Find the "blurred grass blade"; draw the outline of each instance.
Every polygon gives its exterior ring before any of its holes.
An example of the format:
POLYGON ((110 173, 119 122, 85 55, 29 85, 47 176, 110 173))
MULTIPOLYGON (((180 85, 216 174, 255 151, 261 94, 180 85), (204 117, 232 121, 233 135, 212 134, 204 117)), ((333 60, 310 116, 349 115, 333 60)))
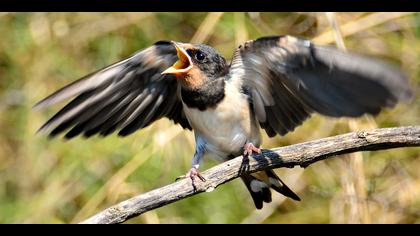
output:
POLYGON ((208 14, 199 27, 193 36, 190 41, 192 43, 201 43, 206 42, 212 33, 214 28, 217 24, 223 14, 222 12, 210 12, 212 13, 208 13, 208 14))
POLYGON ((248 32, 245 25, 245 13, 236 12, 235 14, 234 12, 235 26, 235 46, 238 46, 248 40, 248 32))
MULTIPOLYGON (((350 209, 348 219, 348 223, 371 223, 371 217, 368 210, 368 202, 365 200, 367 196, 366 189, 366 184, 364 171, 363 156, 361 152, 355 153, 347 154, 348 157, 344 159, 342 168, 344 173, 344 177, 343 188, 345 192, 345 195, 349 196, 350 209)), ((345 44, 335 13, 327 12, 326 16, 334 33, 334 36, 337 47, 343 50, 347 50, 345 44)), ((359 123, 360 121, 351 120, 347 123, 351 131, 363 130, 359 123)))
MULTIPOLYGON (((349 22, 345 24, 340 27, 343 37, 347 37, 357 33, 368 29, 384 23, 388 21, 395 20, 395 19, 408 16, 414 13, 409 12, 399 12, 401 13, 395 12, 396 13, 388 12, 382 13, 373 13, 366 16, 362 18, 349 22)), ((333 30, 328 31, 323 33, 313 39, 314 42, 320 44, 326 44, 334 42, 335 36, 333 30)))

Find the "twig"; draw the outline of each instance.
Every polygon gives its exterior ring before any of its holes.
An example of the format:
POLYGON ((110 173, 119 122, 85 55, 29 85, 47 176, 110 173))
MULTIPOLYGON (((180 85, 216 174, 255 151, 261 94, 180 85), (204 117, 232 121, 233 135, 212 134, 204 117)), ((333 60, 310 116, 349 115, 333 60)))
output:
POLYGON ((388 149, 400 147, 420 146, 420 126, 403 127, 376 129, 360 132, 354 132, 312 141, 269 150, 264 150, 261 155, 257 155, 244 161, 243 157, 238 157, 218 165, 202 173, 206 180, 205 182, 196 180, 193 188, 190 179, 185 179, 134 197, 108 208, 86 220, 80 223, 121 223, 131 218, 151 210, 202 192, 209 192, 214 190, 218 186, 234 179, 246 173, 269 169, 284 167, 291 168, 295 166, 306 167, 313 163, 336 155, 361 151, 366 151, 388 149))
MULTIPOLYGON (((136 154, 133 158, 112 175, 107 181, 87 202, 78 212, 70 222, 75 223, 85 218, 92 213, 97 207, 106 197, 108 192, 115 192, 118 186, 121 186, 124 182, 128 176, 129 176, 152 156, 155 155, 158 150, 157 148, 149 153, 145 156, 141 153, 136 154)), ((173 127, 164 131, 166 133, 171 131, 170 135, 162 135, 166 138, 161 145, 165 145, 172 141, 177 135, 181 133, 182 129, 176 126, 171 126, 173 127)))

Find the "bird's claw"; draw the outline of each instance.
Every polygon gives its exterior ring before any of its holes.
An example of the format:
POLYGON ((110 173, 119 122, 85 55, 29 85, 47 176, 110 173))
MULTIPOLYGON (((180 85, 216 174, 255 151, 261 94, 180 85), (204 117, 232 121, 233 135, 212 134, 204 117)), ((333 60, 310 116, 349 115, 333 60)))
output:
POLYGON ((256 147, 251 143, 248 143, 244 145, 244 150, 243 155, 246 156, 250 156, 255 152, 259 154, 261 154, 261 149, 256 147))
POLYGON ((193 167, 194 168, 192 168, 184 175, 180 176, 175 179, 175 181, 179 181, 179 180, 187 178, 191 178, 192 181, 194 181, 195 177, 198 177, 201 181, 206 182, 206 179, 199 173, 197 169, 193 167))

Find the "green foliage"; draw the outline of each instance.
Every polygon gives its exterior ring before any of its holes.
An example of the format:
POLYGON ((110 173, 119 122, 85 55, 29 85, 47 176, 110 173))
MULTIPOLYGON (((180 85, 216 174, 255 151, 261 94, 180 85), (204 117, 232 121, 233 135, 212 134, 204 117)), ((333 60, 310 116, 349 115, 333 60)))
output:
MULTIPOLYGON (((273 34, 290 34, 317 40, 321 43, 335 43, 334 36, 319 37, 331 29, 325 14, 271 13, 224 13, 219 19, 215 13, 1 13, 0 18, 0 133, 0 223, 62 223, 77 222, 121 200, 168 184, 189 169, 194 147, 193 134, 174 126, 169 120, 163 120, 124 139, 113 136, 103 139, 96 137, 91 139, 77 138, 68 142, 59 138, 50 140, 43 135, 37 135, 36 130, 59 106, 36 112, 31 108, 35 102, 62 86, 82 76, 123 58, 159 40, 189 41, 201 37, 229 59, 237 42, 273 34), (200 29, 205 21, 214 22, 214 28, 200 29)), ((343 223, 347 222, 400 223, 420 223, 420 148, 402 148, 393 150, 368 152, 347 158, 337 158, 315 164, 304 170, 299 168, 275 170, 302 198, 302 202, 294 202, 274 193, 273 203, 265 205, 264 211, 256 211, 247 190, 240 180, 230 182, 209 193, 200 194, 147 213, 131 220, 127 223, 343 223)), ((418 88, 420 81, 420 14, 408 14, 364 28, 362 19, 381 20, 381 13, 340 13, 335 15, 342 31, 347 49, 376 56, 400 65, 410 77, 413 88, 418 88)), ((292 133, 271 139, 265 137, 264 148, 286 145, 342 133, 355 129, 409 125, 418 125, 420 115, 419 96, 414 100, 385 111, 373 119, 366 117, 357 120, 331 119, 315 115, 292 133)), ((209 161, 203 164, 203 171, 216 163, 209 161)))

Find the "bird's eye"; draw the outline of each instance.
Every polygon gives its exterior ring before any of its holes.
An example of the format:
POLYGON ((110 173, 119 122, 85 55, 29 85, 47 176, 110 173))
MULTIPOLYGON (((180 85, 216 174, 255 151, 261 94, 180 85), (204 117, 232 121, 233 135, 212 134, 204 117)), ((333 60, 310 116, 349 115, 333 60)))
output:
POLYGON ((201 51, 197 51, 195 55, 195 58, 199 61, 203 61, 205 58, 205 54, 202 52, 201 51))

